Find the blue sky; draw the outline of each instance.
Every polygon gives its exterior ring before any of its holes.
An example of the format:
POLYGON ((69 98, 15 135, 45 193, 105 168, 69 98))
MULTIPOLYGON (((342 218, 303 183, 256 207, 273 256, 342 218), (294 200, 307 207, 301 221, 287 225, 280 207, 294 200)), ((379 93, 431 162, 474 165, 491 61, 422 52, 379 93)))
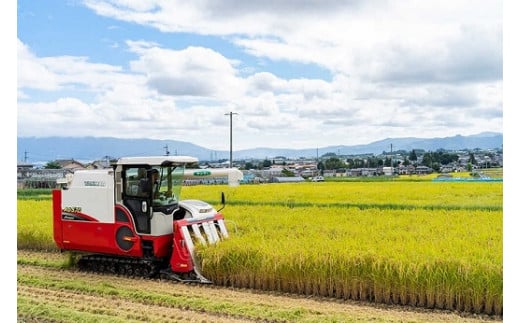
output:
POLYGON ((503 131, 503 43, 502 1, 337 1, 196 1, 24 1, 17 1, 17 137, 85 136, 182 140, 215 150, 229 149, 229 118, 226 113, 233 112, 233 150, 263 147, 280 148, 306 148, 363 144, 391 137, 441 137, 503 131))

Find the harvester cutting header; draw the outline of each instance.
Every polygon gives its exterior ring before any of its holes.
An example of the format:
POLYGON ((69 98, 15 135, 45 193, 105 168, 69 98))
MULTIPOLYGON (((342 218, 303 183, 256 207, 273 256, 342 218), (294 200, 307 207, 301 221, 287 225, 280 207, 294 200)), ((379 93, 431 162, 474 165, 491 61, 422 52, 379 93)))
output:
MULTIPOLYGON (((60 250, 80 252, 84 254, 77 264, 82 268, 95 271, 105 271, 122 274, 153 277, 158 275, 180 281, 188 282, 211 283, 199 271, 194 250, 196 242, 204 244, 214 244, 228 236, 223 215, 208 203, 198 200, 181 200, 181 189, 184 179, 189 178, 227 177, 229 185, 237 186, 244 175, 237 169, 188 169, 189 165, 197 163, 198 159, 187 156, 153 156, 151 157, 127 157, 119 159, 113 168, 97 170, 79 170, 65 178, 57 181, 62 187, 53 191, 53 226, 54 240, 60 250)), ((224 194, 221 202, 225 203, 224 194)))

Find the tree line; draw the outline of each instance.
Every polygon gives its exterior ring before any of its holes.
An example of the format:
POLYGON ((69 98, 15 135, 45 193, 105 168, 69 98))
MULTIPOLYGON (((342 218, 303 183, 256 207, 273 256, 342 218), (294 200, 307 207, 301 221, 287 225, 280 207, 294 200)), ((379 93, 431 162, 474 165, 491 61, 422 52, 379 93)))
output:
MULTIPOLYGON (((392 153, 383 152, 381 156, 366 156, 350 157, 344 158, 333 153, 329 153, 322 155, 318 162, 317 168, 321 170, 355 169, 360 168, 370 168, 407 166, 411 165, 416 166, 426 166, 431 168, 435 171, 439 171, 441 166, 459 162, 460 157, 458 153, 448 151, 440 149, 434 152, 429 152, 422 150, 403 151, 399 150, 392 153)), ((246 162, 244 168, 247 169, 264 169, 270 167, 275 164, 275 160, 266 159, 257 163, 251 162, 246 162)), ((462 166, 471 171, 472 165, 478 164, 474 153, 469 151, 467 164, 462 166)), ((493 157, 494 153, 486 152, 486 156, 493 157)), ((499 165, 489 165, 493 167, 499 165)), ((286 165, 285 161, 282 166, 286 165)))

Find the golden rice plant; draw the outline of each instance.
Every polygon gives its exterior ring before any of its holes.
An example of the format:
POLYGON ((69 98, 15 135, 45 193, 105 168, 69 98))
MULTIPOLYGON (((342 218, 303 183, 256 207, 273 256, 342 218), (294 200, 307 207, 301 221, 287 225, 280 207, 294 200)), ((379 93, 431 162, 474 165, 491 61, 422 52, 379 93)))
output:
POLYGON ((57 250, 52 235, 52 200, 17 200, 17 245, 18 249, 57 250))
POLYGON ((226 210, 226 221, 236 223, 238 229, 232 238, 221 243, 218 247, 200 248, 201 256, 204 260, 203 269, 206 275, 220 284, 238 287, 259 288, 304 294, 355 299, 388 303, 474 312, 502 313, 502 213, 498 211, 468 211, 392 210, 327 207, 310 207, 294 208, 274 206, 255 207, 251 206, 228 206, 226 210))

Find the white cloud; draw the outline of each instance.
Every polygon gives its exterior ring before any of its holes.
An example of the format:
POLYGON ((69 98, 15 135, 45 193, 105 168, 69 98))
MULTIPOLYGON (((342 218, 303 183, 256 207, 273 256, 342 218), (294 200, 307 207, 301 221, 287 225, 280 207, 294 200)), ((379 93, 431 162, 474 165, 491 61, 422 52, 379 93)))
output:
POLYGON ((237 72, 233 66, 231 61, 212 49, 200 47, 188 47, 182 50, 170 50, 154 46, 146 48, 140 44, 129 41, 129 46, 132 50, 140 55, 138 60, 130 63, 133 71, 146 75, 148 85, 164 95, 178 96, 211 97, 219 99, 230 99, 241 92, 241 85, 236 76, 237 72))
POLYGON ((107 89, 118 83, 125 83, 128 77, 123 72, 121 67, 97 63, 90 63, 86 57, 61 56, 47 57, 38 57, 33 54, 29 48, 18 39, 18 89, 33 89, 45 91, 55 91, 74 88, 85 90, 90 90, 107 89))
POLYGON ((94 126, 104 118, 99 118, 88 105, 75 98, 63 98, 54 102, 46 103, 30 103, 18 102, 19 130, 22 126, 24 136, 38 136, 42 133, 48 133, 54 135, 69 136, 88 135, 88 131, 97 128, 94 126))
POLYGON ((17 72, 18 88, 29 88, 47 90, 56 90, 60 88, 60 84, 57 77, 41 60, 37 59, 27 46, 18 40, 17 41, 17 72))

